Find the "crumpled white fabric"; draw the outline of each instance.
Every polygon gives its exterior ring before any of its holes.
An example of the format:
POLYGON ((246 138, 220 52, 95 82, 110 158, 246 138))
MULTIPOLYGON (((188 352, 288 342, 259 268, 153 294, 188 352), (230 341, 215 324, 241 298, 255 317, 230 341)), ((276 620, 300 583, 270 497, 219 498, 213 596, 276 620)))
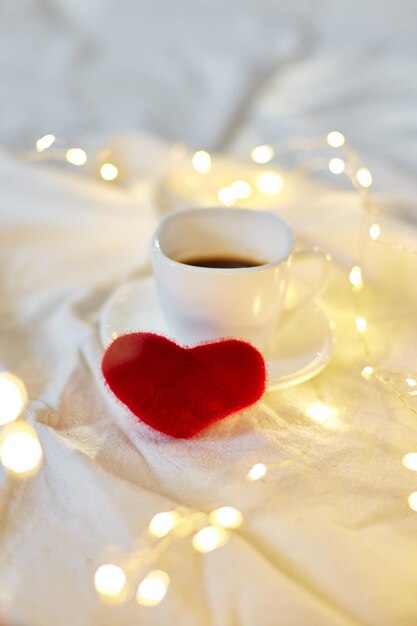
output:
MULTIPOLYGON (((18 484, 2 474, 1 606, 23 624, 164 624, 176 620, 188 624, 405 624, 412 623, 416 614, 415 585, 415 514, 408 509, 406 497, 415 487, 415 476, 401 466, 401 457, 413 445, 414 420, 398 401, 359 376, 363 357, 360 345, 352 340, 353 309, 346 285, 337 269, 325 301, 338 325, 338 342, 331 365, 315 380, 293 389, 266 395, 264 404, 215 426, 191 441, 171 440, 135 421, 106 391, 98 368, 102 352, 96 328, 101 304, 114 286, 149 265, 148 243, 157 214, 146 181, 130 190, 104 187, 102 183, 23 164, 2 153, 0 172, 3 208, 7 209, 1 232, 1 356, 9 368, 24 379, 31 399, 26 415, 39 433, 45 452, 45 464, 37 477, 18 484), (197 555, 186 542, 175 546, 160 562, 173 578, 165 603, 152 610, 132 604, 118 609, 100 606, 93 588, 93 576, 108 543, 127 549, 156 512, 181 503, 205 509, 220 503, 233 504, 243 511, 246 524, 223 550, 204 556, 197 555), (310 405, 323 402, 336 409, 327 427, 319 427, 304 415, 310 405), (268 475, 259 483, 249 485, 243 477, 256 461, 268 464, 268 475)), ((319 193, 314 203, 289 206, 287 213, 299 213, 299 231, 334 250, 341 263, 349 259, 358 219, 356 199, 343 192, 319 193)), ((385 261, 391 267, 397 256, 385 261)))
MULTIPOLYGON (((337 626, 341 625, 408 626, 417 622, 416 516, 407 506, 407 495, 417 489, 417 475, 401 466, 402 455, 417 448, 415 416, 377 384, 359 376, 365 357, 351 330, 355 314, 346 279, 355 246, 359 215, 356 196, 323 180, 310 186, 295 178, 296 198, 280 200, 279 210, 303 240, 328 247, 335 257, 335 268, 324 302, 338 329, 334 358, 318 378, 293 389, 265 395, 262 405, 222 422, 191 441, 170 440, 134 420, 106 391, 98 368, 102 352, 96 328, 101 305, 114 288, 128 278, 149 272, 149 239, 160 212, 154 187, 170 160, 167 145, 140 135, 135 140, 145 162, 130 187, 109 186, 65 169, 21 163, 9 150, 0 152, 0 361, 27 383, 30 401, 25 416, 39 432, 46 458, 38 476, 18 484, 1 470, 0 527, 0 615, 9 622, 26 626, 124 626, 178 623, 185 626, 337 626), (167 551, 159 565, 171 575, 171 585, 163 604, 150 610, 133 603, 115 609, 99 604, 92 579, 109 543, 128 549, 156 512, 181 504, 207 509, 221 503, 235 505, 244 513, 245 525, 222 550, 201 556, 186 541, 167 551), (320 402, 333 407, 334 415, 325 426, 315 424, 305 410, 320 402), (254 485, 243 477, 256 461, 268 465, 267 477, 254 485)), ((228 3, 193 12, 189 5, 158 4, 156 10, 140 3, 86 2, 59 2, 2 5, 2 46, 14 52, 17 26, 21 51, 12 55, 0 86, 11 100, 0 122, 1 137, 13 145, 54 129, 72 139, 97 137, 138 126, 198 144, 229 144, 239 153, 246 144, 292 133, 322 133, 338 122, 371 157, 376 188, 390 189, 382 199, 387 213, 404 216, 407 226, 388 216, 381 220, 392 238, 405 236, 417 247, 413 141, 416 131, 410 105, 415 93, 411 3, 404 2, 399 12, 389 3, 305 2, 294 8, 263 3, 255 10, 228 3), (354 78, 350 54, 339 52, 340 32, 353 50, 360 49, 369 68, 368 76, 354 78), (384 36, 397 28, 401 34, 389 40, 400 62, 385 64, 384 36), (340 118, 341 82, 356 104, 357 117, 349 106, 340 118), (369 89, 369 75, 378 75, 384 94, 369 89), (374 12, 383 5, 385 21, 376 27, 374 12), (33 57, 31 80, 26 81, 28 49, 33 57), (258 94, 259 71, 271 71, 258 94), (140 57, 154 45, 160 57, 140 57)), ((385 367, 416 369, 416 259, 371 244, 365 266, 371 280, 368 302, 375 355, 385 367)))

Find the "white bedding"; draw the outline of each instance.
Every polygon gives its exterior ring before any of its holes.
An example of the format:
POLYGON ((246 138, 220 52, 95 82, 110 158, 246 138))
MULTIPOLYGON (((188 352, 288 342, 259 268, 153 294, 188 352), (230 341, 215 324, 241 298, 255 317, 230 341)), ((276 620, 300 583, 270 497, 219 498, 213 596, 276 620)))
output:
MULTIPOLYGON (((133 273, 149 271, 148 242, 158 214, 153 191, 168 148, 142 135, 147 130, 165 139, 242 154, 248 146, 296 134, 315 135, 341 128, 371 166, 376 188, 390 212, 408 218, 408 235, 416 247, 417 139, 417 7, 413 1, 219 2, 82 0, 19 1, 0 4, 0 138, 5 146, 0 155, 0 362, 25 380, 31 398, 26 416, 36 427, 45 449, 45 465, 37 477, 17 485, 0 473, 0 616, 21 626, 95 626, 180 624, 184 626, 411 626, 417 623, 416 516, 407 506, 407 494, 417 489, 417 476, 401 466, 402 455, 417 448, 415 417, 394 398, 361 378, 362 348, 351 340, 352 304, 345 281, 353 250, 358 216, 355 196, 322 183, 313 198, 303 192, 282 212, 306 240, 328 246, 339 263, 324 302, 338 325, 338 341, 331 366, 313 382, 265 397, 270 413, 259 407, 212 428, 192 441, 170 441, 136 422, 106 393, 99 374, 101 347, 96 329, 100 307, 111 290, 133 273), (246 524, 225 548, 203 557, 184 543, 170 550, 160 563, 173 578, 167 597, 159 607, 149 610, 134 603, 118 609, 101 606, 93 589, 93 576, 106 544, 116 543, 127 549, 156 512, 180 503, 205 509, 221 501, 241 508, 246 524), (54 168, 23 165, 12 152, 47 132, 96 146, 117 132, 134 133, 152 170, 129 189, 104 187, 100 182, 54 168), (319 401, 338 408, 333 428, 319 428, 305 417, 306 408, 319 401), (270 467, 265 481, 248 487, 242 476, 259 460, 270 467)), ((403 316, 394 330, 403 332, 403 353, 384 345, 387 362, 393 358, 399 367, 416 369, 414 261, 388 252, 376 259, 387 272, 409 273, 410 308, 398 299, 403 316)), ((381 327, 390 329, 391 301, 376 318, 381 327)))

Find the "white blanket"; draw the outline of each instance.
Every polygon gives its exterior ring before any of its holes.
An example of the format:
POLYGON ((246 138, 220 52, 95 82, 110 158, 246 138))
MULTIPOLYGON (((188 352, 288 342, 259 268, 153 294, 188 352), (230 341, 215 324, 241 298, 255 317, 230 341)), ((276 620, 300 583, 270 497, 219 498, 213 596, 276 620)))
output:
MULTIPOLYGON (((98 370, 102 351, 97 332, 99 309, 111 290, 131 275, 149 271, 149 239, 159 211, 153 190, 168 152, 164 145, 138 134, 148 167, 135 173, 135 184, 127 188, 112 187, 72 172, 19 162, 9 150, 46 132, 98 144, 108 134, 140 128, 199 146, 226 146, 239 153, 255 142, 271 141, 294 133, 319 134, 338 126, 369 159, 376 185, 390 211, 415 220, 417 118, 413 108, 417 94, 416 15, 413 2, 301 2, 294 6, 277 3, 151 3, 58 1, 2 4, 0 29, 3 49, 1 139, 10 146, 0 154, 0 361, 25 381, 31 399, 25 415, 40 433, 46 463, 36 478, 17 483, 0 471, 0 611, 10 623, 31 626, 187 625, 192 626, 410 626, 417 623, 416 516, 407 506, 407 494, 417 489, 417 476, 401 465, 402 454, 417 449, 415 418, 399 401, 360 376, 364 354, 352 334, 353 307, 345 276, 352 260, 358 216, 356 196, 321 182, 312 195, 303 192, 279 209, 303 238, 329 247, 339 262, 324 301, 337 325, 337 344, 331 365, 314 382, 265 396, 264 405, 224 421, 190 441, 170 440, 134 420, 105 390, 98 370), (181 504, 207 509, 219 503, 231 504, 243 511, 245 524, 226 547, 202 557, 184 541, 167 552, 160 563, 173 580, 164 602, 152 610, 133 603, 114 609, 99 604, 92 579, 109 543, 128 549, 156 512, 181 504), (307 408, 321 402, 336 410, 328 425, 321 428, 305 415, 307 408), (269 466, 265 479, 250 486, 243 477, 256 461, 269 466)), ((416 259, 372 248, 368 263, 376 291, 380 277, 392 277, 372 299, 376 351, 386 365, 416 370, 415 297, 416 259)), ((410 223, 406 233, 417 248, 417 232, 410 223)), ((390 221, 393 238, 405 227, 390 221)))

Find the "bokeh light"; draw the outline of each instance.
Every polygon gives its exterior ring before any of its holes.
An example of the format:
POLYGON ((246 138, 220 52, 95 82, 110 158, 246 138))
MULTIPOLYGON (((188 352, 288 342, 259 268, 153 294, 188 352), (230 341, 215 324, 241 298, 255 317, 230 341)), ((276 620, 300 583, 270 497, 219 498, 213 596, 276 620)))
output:
POLYGON ((342 132, 336 131, 332 131, 328 133, 327 137, 327 141, 328 145, 334 148, 338 148, 342 147, 345 143, 345 137, 342 132))
POLYGON ((417 452, 412 452, 404 455, 402 461, 403 466, 411 470, 416 471, 417 471, 417 452))
POLYGON ((105 564, 98 568, 95 574, 94 582, 96 591, 103 596, 111 598, 116 598, 123 592, 126 582, 126 576, 121 567, 113 564, 105 564))
POLYGON ((358 266, 353 266, 349 274, 349 278, 350 282, 355 289, 358 290, 362 288, 363 286, 362 275, 362 271, 360 267, 358 266))
POLYGON ((375 223, 373 223, 369 229, 369 233, 370 237, 374 240, 377 240, 380 234, 381 230, 379 224, 375 223))
POLYGON ((360 185, 365 188, 369 188, 372 184, 373 181, 371 173, 368 168, 364 167, 361 167, 356 173, 356 178, 360 185))
POLYGON ((40 467, 43 457, 42 448, 36 432, 33 427, 25 422, 19 421, 6 425, 0 435, 0 460, 6 470, 15 475, 21 477, 27 477, 35 474, 40 467))
POLYGON ((230 187, 224 187, 219 189, 217 196, 220 202, 225 206, 233 206, 235 203, 236 197, 233 191, 230 187))
POLYGON ((328 165, 330 172, 337 175, 343 173, 345 169, 345 161, 339 157, 335 157, 331 159, 330 160, 328 165))
POLYGON ((8 372, 0 372, 0 426, 11 422, 18 418, 27 403, 27 394, 26 389, 23 383, 19 378, 8 372))
POLYGON ((238 199, 245 199, 249 198, 252 192, 252 188, 250 184, 246 181, 242 180, 235 180, 231 185, 231 189, 234 195, 238 199))
POLYGON ((194 153, 192 157, 192 165, 195 171, 201 174, 206 174, 210 172, 212 166, 212 162, 210 154, 205 151, 201 150, 194 153))
POLYGON ((67 149, 65 157, 68 162, 74 165, 79 166, 84 165, 87 161, 87 156, 86 152, 82 149, 78 148, 72 148, 68 150, 67 149))
POLYGON ((237 528, 242 524, 243 518, 242 513, 237 509, 233 507, 229 506, 224 506, 219 508, 212 511, 210 515, 210 519, 213 524, 217 524, 223 527, 232 529, 237 528))
POLYGON ((196 550, 202 553, 206 553, 214 550, 225 544, 228 538, 228 534, 224 529, 213 526, 206 526, 195 534, 192 540, 193 545, 196 550))
POLYGON ((166 536, 173 528, 178 515, 176 512, 172 511, 173 512, 161 512, 156 514, 152 519, 149 525, 148 529, 151 535, 160 538, 166 536))
POLYGON ((118 169, 114 164, 110 163, 103 163, 100 168, 100 175, 103 179, 104 180, 108 181, 112 181, 116 179, 117 178, 119 174, 119 170, 118 169))
POLYGON ((278 193, 282 189, 283 183, 281 177, 277 174, 273 172, 266 172, 258 177, 256 185, 260 192, 268 195, 272 195, 278 193))
POLYGON ((367 319, 362 316, 357 316, 355 320, 356 327, 358 332, 360 333, 364 333, 366 331, 367 327, 367 319))
POLYGON ((35 145, 36 147, 36 151, 38 152, 42 152, 46 150, 52 146, 56 139, 56 137, 52 134, 47 134, 37 140, 35 145))
POLYGON ((417 512, 417 491, 413 492, 408 496, 408 502, 410 509, 417 512))
POLYGON ((161 570, 156 570, 149 573, 144 580, 142 580, 138 587, 136 595, 137 602, 142 605, 150 607, 158 605, 165 597, 170 581, 167 573, 161 570))
POLYGON ((259 164, 264 164, 270 162, 274 155, 274 150, 272 146, 268 145, 261 145, 253 148, 250 153, 251 159, 255 162, 259 164))
POLYGON ((260 479, 265 476, 267 470, 265 465, 261 463, 257 463, 250 469, 247 475, 248 478, 253 481, 256 481, 260 479))

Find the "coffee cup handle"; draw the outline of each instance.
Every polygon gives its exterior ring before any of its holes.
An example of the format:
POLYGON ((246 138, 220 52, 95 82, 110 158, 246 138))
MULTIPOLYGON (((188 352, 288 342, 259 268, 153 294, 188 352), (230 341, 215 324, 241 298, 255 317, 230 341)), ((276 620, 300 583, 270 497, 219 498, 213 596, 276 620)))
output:
POLYGON ((310 248, 301 248, 294 251, 291 256, 291 272, 290 283, 285 302, 285 310, 290 311, 304 305, 322 293, 327 285, 330 273, 332 259, 329 253, 319 247, 314 247, 310 248), (294 289, 294 277, 296 282, 302 285, 303 289, 294 289), (310 270, 306 276, 305 269, 306 264, 315 269, 312 271, 310 270))

